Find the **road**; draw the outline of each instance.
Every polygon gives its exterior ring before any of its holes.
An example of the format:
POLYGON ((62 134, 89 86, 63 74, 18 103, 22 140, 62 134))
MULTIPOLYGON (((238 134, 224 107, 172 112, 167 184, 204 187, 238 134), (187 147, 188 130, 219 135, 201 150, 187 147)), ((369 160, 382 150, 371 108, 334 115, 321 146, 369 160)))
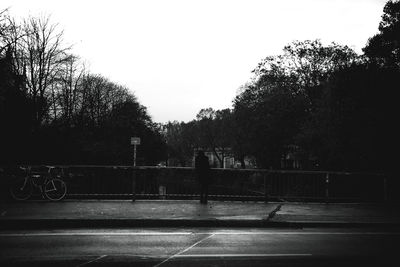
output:
POLYGON ((21 231, 0 231, 0 266, 29 266, 39 264, 43 266, 159 266, 317 266, 398 266, 400 231, 376 229, 256 229, 242 228, 238 229, 182 228, 177 229, 165 228, 153 229, 147 228, 143 229, 81 229, 41 231, 37 230, 21 231))

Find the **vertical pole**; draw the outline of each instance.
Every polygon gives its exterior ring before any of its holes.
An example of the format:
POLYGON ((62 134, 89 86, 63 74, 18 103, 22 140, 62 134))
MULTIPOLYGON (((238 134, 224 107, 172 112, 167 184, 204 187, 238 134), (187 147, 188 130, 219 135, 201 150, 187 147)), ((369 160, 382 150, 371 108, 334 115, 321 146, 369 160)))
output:
POLYGON ((134 167, 136 167, 136 144, 134 144, 134 167))
POLYGON ((132 172, 132 201, 133 203, 136 199, 136 179, 137 173, 136 175, 136 171, 133 167, 132 172))
POLYGON ((263 177, 264 179, 264 202, 267 203, 268 203, 269 199, 268 190, 267 183, 267 179, 268 173, 264 173, 263 177))
POLYGON ((325 182, 325 202, 328 203, 329 201, 329 181, 330 183, 329 178, 329 173, 326 173, 325 182))

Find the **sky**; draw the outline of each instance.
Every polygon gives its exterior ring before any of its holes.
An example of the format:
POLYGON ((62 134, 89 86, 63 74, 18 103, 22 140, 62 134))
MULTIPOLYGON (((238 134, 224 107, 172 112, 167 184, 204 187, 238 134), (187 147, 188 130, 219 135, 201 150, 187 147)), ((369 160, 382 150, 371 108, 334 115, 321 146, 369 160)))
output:
POLYGON ((64 30, 65 43, 73 46, 72 52, 81 57, 92 73, 101 74, 114 82, 128 87, 136 96, 141 104, 146 106, 154 122, 182 121, 186 122, 192 120, 201 109, 211 107, 215 109, 231 108, 233 99, 237 95, 238 89, 252 77, 252 71, 262 59, 268 56, 281 54, 283 47, 295 40, 319 39, 326 44, 334 41, 340 44, 350 46, 359 54, 369 38, 378 32, 378 27, 386 0, 206 0, 70 0, 66 1, 48 0, 0 0, 0 10, 9 8, 10 15, 17 19, 29 16, 51 16, 51 23, 59 23, 59 28, 64 30))

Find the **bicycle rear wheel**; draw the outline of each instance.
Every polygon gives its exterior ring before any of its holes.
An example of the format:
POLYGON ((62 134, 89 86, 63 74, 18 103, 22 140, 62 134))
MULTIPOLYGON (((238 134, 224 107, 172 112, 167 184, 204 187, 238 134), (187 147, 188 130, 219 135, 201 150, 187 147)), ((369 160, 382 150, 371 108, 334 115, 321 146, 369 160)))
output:
POLYGON ((44 193, 46 197, 50 200, 57 201, 63 199, 65 196, 67 191, 67 187, 64 181, 60 179, 56 178, 54 179, 52 179, 47 182, 44 187, 44 193))
POLYGON ((32 184, 27 176, 23 178, 17 178, 16 180, 12 181, 10 189, 11 196, 16 200, 22 201, 27 199, 32 196, 33 189, 32 184))

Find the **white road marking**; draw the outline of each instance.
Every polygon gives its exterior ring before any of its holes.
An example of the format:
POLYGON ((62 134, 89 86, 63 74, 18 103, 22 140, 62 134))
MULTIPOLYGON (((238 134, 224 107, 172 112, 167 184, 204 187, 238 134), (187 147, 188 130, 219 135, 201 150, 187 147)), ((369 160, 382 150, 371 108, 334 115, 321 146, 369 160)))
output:
POLYGON ((177 255, 179 255, 189 250, 197 245, 201 243, 207 239, 208 239, 214 236, 216 234, 213 234, 209 235, 210 236, 204 238, 199 241, 188 247, 182 251, 176 254, 177 255))
POLYGON ((296 231, 298 232, 221 232, 213 233, 216 235, 400 235, 400 232, 300 232, 296 231))
MULTIPOLYGON (((86 265, 90 263, 101 259, 105 257, 128 257, 148 259, 161 259, 165 258, 170 257, 170 255, 158 254, 159 255, 143 254, 136 254, 122 253, 120 254, 110 254, 101 256, 93 254, 84 254, 86 255, 79 254, 75 254, 59 256, 54 255, 36 256, 5 256, 3 259, 21 260, 30 259, 30 260, 35 259, 50 259, 52 260, 60 258, 70 258, 72 259, 86 257, 97 257, 90 261, 83 263, 75 267, 86 265)), ((253 254, 249 253, 247 254, 191 254, 177 255, 173 258, 219 258, 224 257, 229 258, 249 257, 247 258, 255 257, 253 258, 260 257, 308 257, 313 256, 313 254, 305 253, 297 253, 299 254, 292 253, 288 254, 282 253, 258 254, 253 254)))
POLYGON ((0 236, 7 237, 24 237, 47 236, 168 236, 187 235, 191 235, 194 233, 190 232, 178 232, 174 233, 168 232, 64 232, 60 233, 48 232, 44 232, 40 233, 10 233, 0 234, 0 236))
POLYGON ((99 260, 107 256, 108 255, 103 255, 93 260, 80 264, 75 267, 79 267, 84 266, 99 260))
POLYGON ((312 254, 186 254, 184 255, 179 255, 175 256, 175 258, 179 258, 204 257, 285 257, 312 256, 312 254))
MULTIPOLYGON (((76 255, 70 255, 56 256, 52 255, 40 256, 6 256, 1 259, 4 259, 16 261, 24 261, 28 260, 30 261, 43 260, 66 259, 76 259, 84 257, 96 257, 95 259, 81 263, 75 267, 81 267, 100 260, 106 257, 114 258, 117 257, 128 257, 146 259, 154 259, 159 260, 164 259, 171 256, 169 255, 158 255, 136 254, 111 254, 99 256, 100 255, 83 255, 80 254, 76 255)), ((184 258, 188 259, 189 258, 261 258, 284 257, 312 257, 314 254, 304 253, 292 254, 278 253, 274 254, 269 254, 193 254, 177 255, 173 258, 181 259, 184 258)), ((161 265, 160 262, 156 267, 161 265)))
POLYGON ((157 267, 168 261, 173 258, 177 257, 183 253, 187 251, 204 241, 214 236, 214 234, 210 234, 212 235, 207 236, 199 241, 190 246, 183 250, 171 256, 160 263, 154 266, 155 267, 157 267))
POLYGON ((57 236, 175 236, 198 235, 400 235, 400 232, 308 232, 294 231, 276 232, 260 231, 254 232, 250 231, 246 232, 242 231, 236 232, 223 231, 221 232, 37 232, 15 233, 0 233, 0 237, 24 237, 57 236))

